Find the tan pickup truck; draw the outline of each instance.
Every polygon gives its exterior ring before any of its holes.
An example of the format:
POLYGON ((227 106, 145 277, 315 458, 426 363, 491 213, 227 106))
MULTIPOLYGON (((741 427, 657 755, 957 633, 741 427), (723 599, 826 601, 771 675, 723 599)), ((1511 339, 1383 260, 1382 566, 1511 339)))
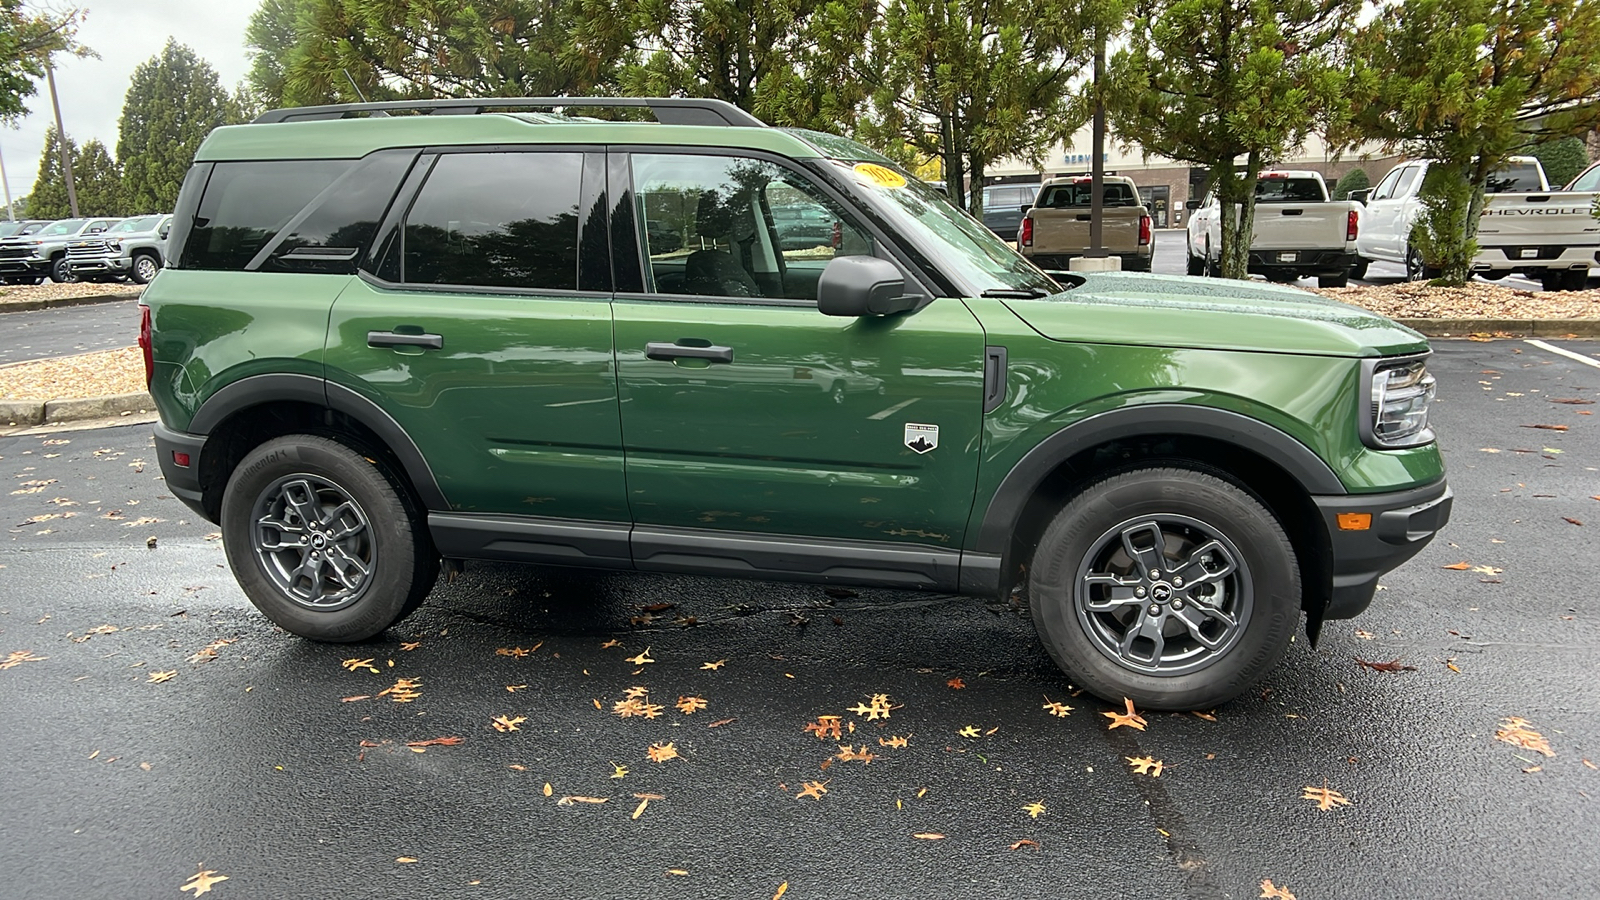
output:
MULTIPOLYGON (((1089 247, 1091 180, 1088 176, 1050 179, 1043 184, 1033 205, 1027 211, 1018 230, 1018 250, 1041 268, 1065 270, 1072 258, 1084 256, 1089 247)), ((1123 176, 1105 176, 1102 215, 1102 241, 1107 252, 1121 258, 1123 270, 1150 271, 1153 252, 1152 220, 1131 179, 1123 176)))

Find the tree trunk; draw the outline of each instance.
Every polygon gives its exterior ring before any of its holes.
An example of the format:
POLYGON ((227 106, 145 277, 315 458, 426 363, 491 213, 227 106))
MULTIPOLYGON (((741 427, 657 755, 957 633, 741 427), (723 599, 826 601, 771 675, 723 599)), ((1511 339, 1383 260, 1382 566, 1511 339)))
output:
POLYGON ((940 116, 941 122, 941 154, 944 165, 944 176, 947 195, 953 204, 960 208, 965 208, 965 175, 963 154, 957 145, 952 114, 944 114, 940 116))
POLYGON ((1223 278, 1248 279, 1249 248, 1253 237, 1253 219, 1255 204, 1255 184, 1260 166, 1259 151, 1252 150, 1248 155, 1246 169, 1242 176, 1234 172, 1232 158, 1226 161, 1226 172, 1221 181, 1219 212, 1221 227, 1220 273, 1223 278))
POLYGON ((969 155, 968 161, 972 187, 968 201, 967 207, 971 214, 981 221, 983 214, 983 191, 982 186, 985 169, 985 160, 969 155))

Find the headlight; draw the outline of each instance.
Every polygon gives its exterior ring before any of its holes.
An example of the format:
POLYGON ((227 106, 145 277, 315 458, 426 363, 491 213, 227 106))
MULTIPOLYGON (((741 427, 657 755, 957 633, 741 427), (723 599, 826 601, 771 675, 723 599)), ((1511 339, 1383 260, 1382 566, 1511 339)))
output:
POLYGON ((1419 446, 1435 440, 1427 421, 1430 403, 1436 391, 1435 378, 1426 371, 1426 355, 1410 357, 1366 360, 1363 365, 1366 387, 1361 429, 1363 441, 1374 448, 1389 449, 1419 446))
POLYGON ((105 242, 107 247, 112 251, 120 252, 121 248, 121 244, 120 240, 109 240, 105 242))

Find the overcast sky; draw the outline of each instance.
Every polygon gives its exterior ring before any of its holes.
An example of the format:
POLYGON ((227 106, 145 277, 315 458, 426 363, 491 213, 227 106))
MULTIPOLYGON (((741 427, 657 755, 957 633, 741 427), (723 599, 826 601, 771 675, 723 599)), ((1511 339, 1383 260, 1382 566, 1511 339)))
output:
MULTIPOLYGON (((79 0, 75 5, 87 10, 87 19, 79 35, 79 40, 99 53, 100 59, 57 58, 56 79, 66 131, 79 145, 98 137, 114 157, 118 119, 132 72, 140 63, 159 53, 170 36, 190 47, 217 70, 224 86, 230 89, 244 78, 248 65, 242 40, 247 21, 259 4, 256 0, 79 0)), ((46 130, 52 119, 47 84, 40 78, 36 94, 25 101, 31 112, 12 126, 0 125, 0 149, 4 159, 7 184, 14 197, 29 193, 35 180, 46 130)), ((66 6, 66 0, 56 0, 56 6, 66 6)))

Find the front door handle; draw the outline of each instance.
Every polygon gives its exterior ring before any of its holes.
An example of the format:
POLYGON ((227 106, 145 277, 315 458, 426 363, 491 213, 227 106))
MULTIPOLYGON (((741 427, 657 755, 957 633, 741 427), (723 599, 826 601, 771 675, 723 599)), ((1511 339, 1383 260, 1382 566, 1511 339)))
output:
POLYGON ((442 349, 442 336, 438 334, 407 334, 388 331, 369 331, 367 338, 367 345, 372 348, 387 348, 407 346, 412 346, 435 350, 442 349))
POLYGON ((646 357, 651 360, 670 361, 681 359, 694 359, 705 360, 712 363, 732 363, 734 359, 733 348, 720 346, 686 346, 678 343, 660 342, 649 342, 646 346, 646 357))

